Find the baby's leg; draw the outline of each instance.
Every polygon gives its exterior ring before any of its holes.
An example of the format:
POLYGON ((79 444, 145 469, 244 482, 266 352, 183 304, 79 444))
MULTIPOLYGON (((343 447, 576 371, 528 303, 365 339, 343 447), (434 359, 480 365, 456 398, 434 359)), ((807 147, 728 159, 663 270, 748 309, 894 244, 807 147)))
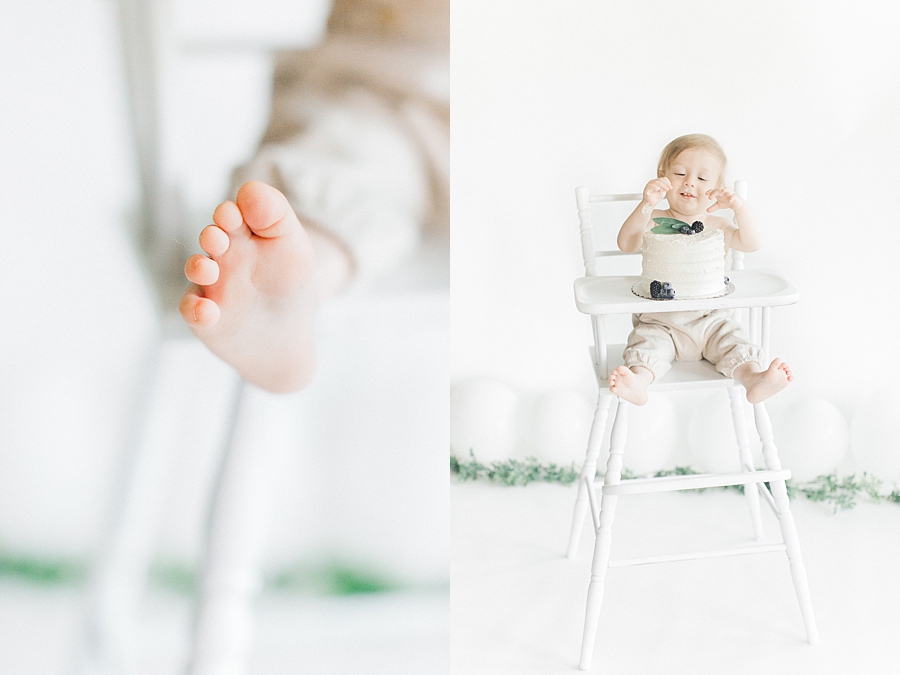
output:
POLYGON ((642 322, 636 315, 634 321, 634 328, 629 337, 623 356, 626 365, 617 367, 611 374, 609 380, 610 391, 620 397, 636 405, 644 405, 648 399, 647 389, 654 379, 661 377, 669 370, 676 353, 674 342, 666 327, 659 324, 642 322))
POLYGON ((711 328, 704 351, 704 357, 716 364, 716 368, 727 377, 732 377, 745 387, 747 399, 751 404, 762 402, 787 387, 794 377, 788 365, 779 359, 774 359, 766 369, 761 364, 761 349, 750 342, 741 325, 732 319, 727 319, 715 324, 711 328))
POLYGON ((285 194, 305 227, 311 222, 320 224, 329 233, 352 253, 355 284, 363 285, 396 268, 398 264, 412 255, 419 244, 422 226, 429 214, 432 194, 428 165, 417 143, 396 111, 397 103, 354 84, 352 94, 339 91, 327 94, 307 87, 287 91, 274 99, 276 107, 264 144, 254 158, 234 172, 235 185, 252 180, 262 180, 285 194))
MULTIPOLYGON (((214 223, 200 233, 200 245, 210 256, 193 255, 185 266, 185 275, 195 285, 184 294, 180 306, 181 314, 196 335, 217 355, 236 369, 246 381, 274 392, 286 392, 302 388, 310 379, 315 367, 313 320, 323 287, 337 285, 341 270, 333 263, 318 267, 314 241, 315 237, 302 226, 283 195, 265 183, 251 182, 240 187, 235 202, 226 201, 218 206, 213 216, 214 223)), ((327 244, 321 250, 328 256, 327 244)))
POLYGON ((753 361, 744 363, 734 369, 734 378, 745 387, 747 400, 752 404, 759 403, 767 399, 784 389, 794 379, 789 366, 780 359, 776 357, 765 371, 757 362, 753 361))

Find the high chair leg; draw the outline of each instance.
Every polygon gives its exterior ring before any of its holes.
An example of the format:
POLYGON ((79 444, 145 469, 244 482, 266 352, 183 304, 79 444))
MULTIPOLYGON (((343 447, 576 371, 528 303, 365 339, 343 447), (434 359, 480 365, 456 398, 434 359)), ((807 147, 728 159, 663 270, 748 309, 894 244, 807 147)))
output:
POLYGON ((110 510, 111 521, 93 572, 88 594, 89 602, 85 618, 85 633, 82 648, 82 672, 109 671, 129 671, 136 658, 136 639, 139 611, 146 587, 147 577, 153 555, 163 501, 159 496, 165 485, 171 459, 163 430, 167 428, 167 409, 164 402, 171 393, 165 386, 172 360, 163 343, 157 341, 147 359, 142 380, 144 384, 134 425, 131 430, 130 442, 115 501, 110 510))
POLYGON ((573 559, 576 555, 589 503, 585 478, 592 483, 596 474, 596 470, 604 433, 606 428, 610 404, 613 396, 600 394, 598 399, 588 442, 586 456, 578 483, 578 494, 576 499, 566 556, 573 559))
MULTIPOLYGON (((799 541, 791 511, 785 481, 773 481, 770 485, 790 567, 792 579, 804 623, 809 644, 813 645, 819 642, 818 633, 811 602, 806 571, 802 558, 799 541)), ((763 445, 763 453, 767 468, 777 470, 781 467, 773 437, 770 420, 763 403, 753 405, 757 428, 763 445)))
POLYGON ((186 672, 190 675, 246 674, 252 649, 255 624, 254 600, 262 588, 262 561, 268 534, 277 477, 285 472, 284 462, 291 450, 291 398, 263 391, 243 382, 232 415, 233 424, 216 476, 214 488, 210 498, 204 541, 204 559, 196 603, 190 661, 186 672))
MULTIPOLYGON (((742 387, 735 386, 728 389, 731 405, 733 421, 738 447, 741 470, 746 471, 755 471, 750 449, 744 410, 744 392, 742 387)), ((760 509, 760 496, 756 485, 746 485, 743 490, 748 503, 754 538, 758 541, 762 540, 764 535, 760 509)))
MULTIPOLYGON (((605 586, 605 578, 608 567, 611 544, 611 532, 618 497, 604 494, 601 498, 599 520, 591 570, 591 580, 588 591, 582 647, 579 664, 580 669, 585 670, 590 667, 600 614, 600 610, 605 586)), ((631 404, 623 400, 619 399, 613 426, 610 447, 610 454, 607 464, 604 485, 619 484, 621 477, 622 455, 626 439, 628 410, 631 404)))

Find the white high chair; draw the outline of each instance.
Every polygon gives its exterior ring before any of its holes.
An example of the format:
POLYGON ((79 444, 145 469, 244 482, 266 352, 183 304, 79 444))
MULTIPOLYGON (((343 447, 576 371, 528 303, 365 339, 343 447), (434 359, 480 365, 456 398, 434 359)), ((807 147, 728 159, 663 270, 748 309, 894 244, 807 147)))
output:
MULTIPOLYGON (((622 363, 623 344, 608 345, 604 318, 615 314, 749 308, 749 338, 762 347, 764 359, 768 359, 770 308, 797 303, 798 290, 772 270, 743 270, 741 253, 734 252, 730 278, 735 290, 723 297, 662 302, 637 297, 631 290, 640 276, 601 276, 600 262, 604 257, 632 255, 617 251, 595 250, 591 213, 591 205, 641 201, 642 194, 592 194, 586 186, 576 188, 585 276, 576 280, 574 288, 577 309, 591 316, 594 342, 591 354, 600 391, 578 489, 567 553, 570 558, 576 554, 586 515, 590 508, 592 528, 596 534, 579 667, 584 670, 590 667, 598 625, 607 568, 777 551, 786 552, 809 643, 819 642, 809 594, 807 578, 785 484, 791 473, 780 465, 767 412, 763 403, 752 405, 766 468, 757 472, 751 458, 744 413, 746 400, 741 385, 717 372, 710 362, 674 362, 672 370, 649 387, 652 392, 725 388, 730 396, 741 470, 735 473, 690 475, 622 480, 622 455, 626 440, 628 412, 633 405, 619 398, 612 428, 608 462, 603 480, 594 479, 613 395, 609 390, 609 373, 622 363), (783 544, 753 544, 737 547, 610 561, 611 531, 619 495, 737 485, 742 485, 749 505, 753 532, 757 543, 762 537, 762 523, 759 508, 760 496, 772 508, 779 521, 783 544), (598 506, 595 489, 601 492, 598 506)), ((746 182, 737 181, 734 189, 739 195, 746 196, 746 182)))

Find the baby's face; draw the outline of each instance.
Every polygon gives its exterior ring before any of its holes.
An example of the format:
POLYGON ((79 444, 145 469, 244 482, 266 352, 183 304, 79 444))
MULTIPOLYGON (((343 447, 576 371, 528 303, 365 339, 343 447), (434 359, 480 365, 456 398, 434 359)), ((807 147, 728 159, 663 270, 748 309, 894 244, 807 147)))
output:
POLYGON ((694 216, 704 214, 713 201, 706 196, 706 192, 719 186, 722 167, 720 161, 708 151, 700 148, 691 148, 683 151, 676 156, 664 174, 672 184, 672 189, 667 193, 666 198, 672 210, 686 216, 694 216))

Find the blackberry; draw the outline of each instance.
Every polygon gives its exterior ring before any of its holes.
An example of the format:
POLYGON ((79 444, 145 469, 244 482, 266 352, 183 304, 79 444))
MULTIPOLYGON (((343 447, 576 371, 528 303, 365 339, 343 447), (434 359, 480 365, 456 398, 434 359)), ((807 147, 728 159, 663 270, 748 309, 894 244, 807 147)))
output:
POLYGON ((690 227, 692 226, 685 225, 680 228, 680 232, 683 234, 690 235, 694 234, 694 230, 690 227))
POLYGON ((704 224, 700 221, 696 221, 692 223, 691 227, 693 231, 693 232, 698 233, 702 232, 704 228, 704 224))
POLYGON ((660 293, 662 289, 662 285, 659 281, 655 280, 651 282, 650 287, 651 297, 655 299, 660 297, 660 293))

